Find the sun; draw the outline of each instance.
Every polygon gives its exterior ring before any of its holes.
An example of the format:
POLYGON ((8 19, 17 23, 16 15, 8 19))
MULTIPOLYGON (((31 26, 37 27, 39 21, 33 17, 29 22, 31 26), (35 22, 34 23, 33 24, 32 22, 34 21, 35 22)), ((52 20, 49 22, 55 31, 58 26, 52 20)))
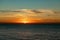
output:
POLYGON ((20 23, 28 24, 31 23, 29 24, 33 23, 37 23, 37 20, 36 19, 28 18, 21 18, 20 20, 19 18, 17 22, 20 23))
POLYGON ((22 20, 21 23, 25 23, 23 24, 28 23, 30 22, 27 20, 22 20))
POLYGON ((21 23, 27 24, 25 23, 30 23, 30 20, 25 18, 21 20, 21 23))

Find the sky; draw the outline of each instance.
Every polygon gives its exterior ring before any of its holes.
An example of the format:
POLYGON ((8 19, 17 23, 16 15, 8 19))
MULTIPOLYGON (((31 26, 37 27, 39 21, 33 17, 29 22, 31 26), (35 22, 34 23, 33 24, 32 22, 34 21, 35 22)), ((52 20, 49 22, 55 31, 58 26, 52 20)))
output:
POLYGON ((23 23, 29 22, 29 21, 34 23, 35 22, 60 22, 60 0, 0 0, 0 22, 25 22, 23 23))
POLYGON ((39 10, 26 9, 20 9, 22 10, 10 11, 0 11, 0 24, 1 22, 6 23, 7 22, 8 23, 12 22, 13 23, 45 23, 49 22, 49 23, 53 22, 54 23, 58 23, 56 22, 60 23, 60 12, 59 11, 49 10, 43 9, 45 10, 41 10, 37 9, 39 10))
POLYGON ((60 0, 0 0, 0 10, 11 10, 24 9, 51 9, 56 10, 60 10, 60 0))

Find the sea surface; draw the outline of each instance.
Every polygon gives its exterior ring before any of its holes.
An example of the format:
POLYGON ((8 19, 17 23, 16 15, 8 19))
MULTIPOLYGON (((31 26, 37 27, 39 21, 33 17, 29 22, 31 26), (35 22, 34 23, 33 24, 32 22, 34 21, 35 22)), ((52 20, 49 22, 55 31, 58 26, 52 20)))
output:
POLYGON ((5 24, 0 24, 0 40, 60 40, 60 24, 7 24, 3 23, 5 24))

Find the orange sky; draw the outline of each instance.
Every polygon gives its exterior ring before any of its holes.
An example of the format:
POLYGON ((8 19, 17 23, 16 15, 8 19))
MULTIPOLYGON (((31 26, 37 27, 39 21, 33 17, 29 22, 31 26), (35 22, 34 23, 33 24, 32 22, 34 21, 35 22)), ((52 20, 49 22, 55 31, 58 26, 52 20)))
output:
POLYGON ((60 23, 60 20, 54 19, 38 19, 34 18, 36 19, 32 18, 26 18, 28 19, 24 18, 17 18, 15 19, 11 19, 5 20, 7 19, 3 20, 0 20, 0 23, 60 23))
POLYGON ((17 12, 13 11, 5 12, 4 11, 0 12, 0 23, 58 23, 59 22, 60 24, 60 12, 59 11, 49 10, 41 10, 37 9, 39 10, 26 9, 23 9, 19 10, 15 11, 17 12))

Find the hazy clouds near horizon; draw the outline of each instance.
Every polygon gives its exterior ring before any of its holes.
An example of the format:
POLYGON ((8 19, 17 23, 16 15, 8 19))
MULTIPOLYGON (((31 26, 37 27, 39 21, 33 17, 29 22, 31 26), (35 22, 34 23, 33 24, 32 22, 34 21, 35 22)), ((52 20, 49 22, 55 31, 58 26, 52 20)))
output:
POLYGON ((13 11, 15 10, 11 11, 8 11, 4 10, 0 11, 0 20, 3 19, 8 19, 12 18, 10 19, 17 18, 22 18, 20 17, 27 18, 31 18, 44 19, 60 19, 60 12, 59 11, 49 10, 41 9, 43 10, 37 9, 38 10, 28 9, 19 9, 21 10, 17 10, 13 11))

